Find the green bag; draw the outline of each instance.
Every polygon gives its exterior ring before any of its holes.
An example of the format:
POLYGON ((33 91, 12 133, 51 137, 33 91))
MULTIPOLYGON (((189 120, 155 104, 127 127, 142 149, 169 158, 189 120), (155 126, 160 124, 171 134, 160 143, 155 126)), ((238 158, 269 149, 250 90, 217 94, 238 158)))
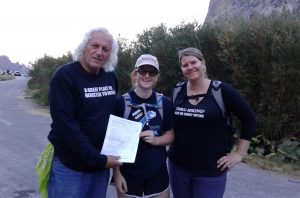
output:
POLYGON ((50 143, 48 144, 47 144, 43 151, 41 156, 37 164, 36 169, 39 182, 39 191, 41 194, 43 198, 47 198, 48 196, 48 182, 52 166, 53 159, 54 153, 54 148, 52 144, 50 143))

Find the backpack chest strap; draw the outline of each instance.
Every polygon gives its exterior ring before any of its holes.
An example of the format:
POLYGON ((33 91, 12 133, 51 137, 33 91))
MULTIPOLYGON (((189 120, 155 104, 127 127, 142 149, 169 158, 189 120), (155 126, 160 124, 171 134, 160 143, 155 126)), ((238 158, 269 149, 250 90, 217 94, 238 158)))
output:
POLYGON ((145 116, 147 116, 147 114, 146 107, 150 107, 158 109, 159 112, 162 118, 163 118, 163 103, 162 101, 163 95, 159 93, 154 92, 156 93, 156 104, 143 103, 139 104, 138 104, 133 101, 132 100, 129 94, 130 93, 126 93, 122 95, 125 101, 125 108, 123 118, 124 118, 128 119, 129 115, 130 112, 132 107, 138 108, 142 108, 144 112, 145 116))

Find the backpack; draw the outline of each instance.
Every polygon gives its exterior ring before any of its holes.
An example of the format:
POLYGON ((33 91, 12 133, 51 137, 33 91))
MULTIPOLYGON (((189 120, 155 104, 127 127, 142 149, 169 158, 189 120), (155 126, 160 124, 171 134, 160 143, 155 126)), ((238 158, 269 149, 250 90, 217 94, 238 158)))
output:
MULTIPOLYGON (((226 110, 223 100, 222 95, 221 88, 220 86, 222 82, 220 81, 212 81, 212 95, 216 102, 218 106, 221 111, 223 117, 226 121, 227 125, 231 128, 232 128, 232 119, 230 115, 226 110)), ((172 99, 174 105, 177 98, 178 94, 181 90, 182 86, 186 83, 184 82, 178 82, 173 90, 173 94, 172 99)))
MULTIPOLYGON (((144 111, 145 115, 146 118, 150 116, 148 114, 147 116, 146 107, 153 107, 157 108, 160 115, 163 120, 163 94, 155 92, 156 96, 156 104, 149 104, 145 103, 139 104, 135 104, 132 100, 129 94, 130 93, 126 93, 122 95, 124 99, 125 103, 125 107, 124 111, 123 118, 128 119, 129 115, 129 114, 131 111, 131 107, 142 107, 144 111)), ((143 121, 140 122, 144 123, 143 121)))

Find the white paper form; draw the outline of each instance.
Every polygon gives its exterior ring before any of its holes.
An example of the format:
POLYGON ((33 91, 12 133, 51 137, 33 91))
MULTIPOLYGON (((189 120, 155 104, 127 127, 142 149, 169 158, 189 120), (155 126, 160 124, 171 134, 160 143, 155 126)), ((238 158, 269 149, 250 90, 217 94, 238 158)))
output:
POLYGON ((101 152, 101 154, 108 155, 120 156, 119 162, 134 163, 137 151, 139 141, 140 137, 139 136, 142 129, 142 123, 129 120, 112 115, 110 115, 108 124, 105 138, 101 152))

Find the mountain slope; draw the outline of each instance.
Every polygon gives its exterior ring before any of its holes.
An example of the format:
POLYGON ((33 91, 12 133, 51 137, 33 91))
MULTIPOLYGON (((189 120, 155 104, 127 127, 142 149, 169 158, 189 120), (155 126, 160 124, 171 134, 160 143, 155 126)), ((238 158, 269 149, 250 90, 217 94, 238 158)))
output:
POLYGON ((9 72, 19 71, 24 74, 29 72, 29 68, 27 67, 23 64, 19 64, 18 62, 16 63, 12 63, 8 57, 3 55, 1 55, 0 58, 0 73, 4 72, 5 71, 11 71, 9 72))
POLYGON ((210 3, 207 16, 206 15, 205 23, 226 20, 230 20, 235 18, 239 18, 250 19, 252 14, 258 13, 266 16, 271 14, 274 12, 281 14, 283 11, 296 12, 300 12, 300 0, 210 0, 210 3))

